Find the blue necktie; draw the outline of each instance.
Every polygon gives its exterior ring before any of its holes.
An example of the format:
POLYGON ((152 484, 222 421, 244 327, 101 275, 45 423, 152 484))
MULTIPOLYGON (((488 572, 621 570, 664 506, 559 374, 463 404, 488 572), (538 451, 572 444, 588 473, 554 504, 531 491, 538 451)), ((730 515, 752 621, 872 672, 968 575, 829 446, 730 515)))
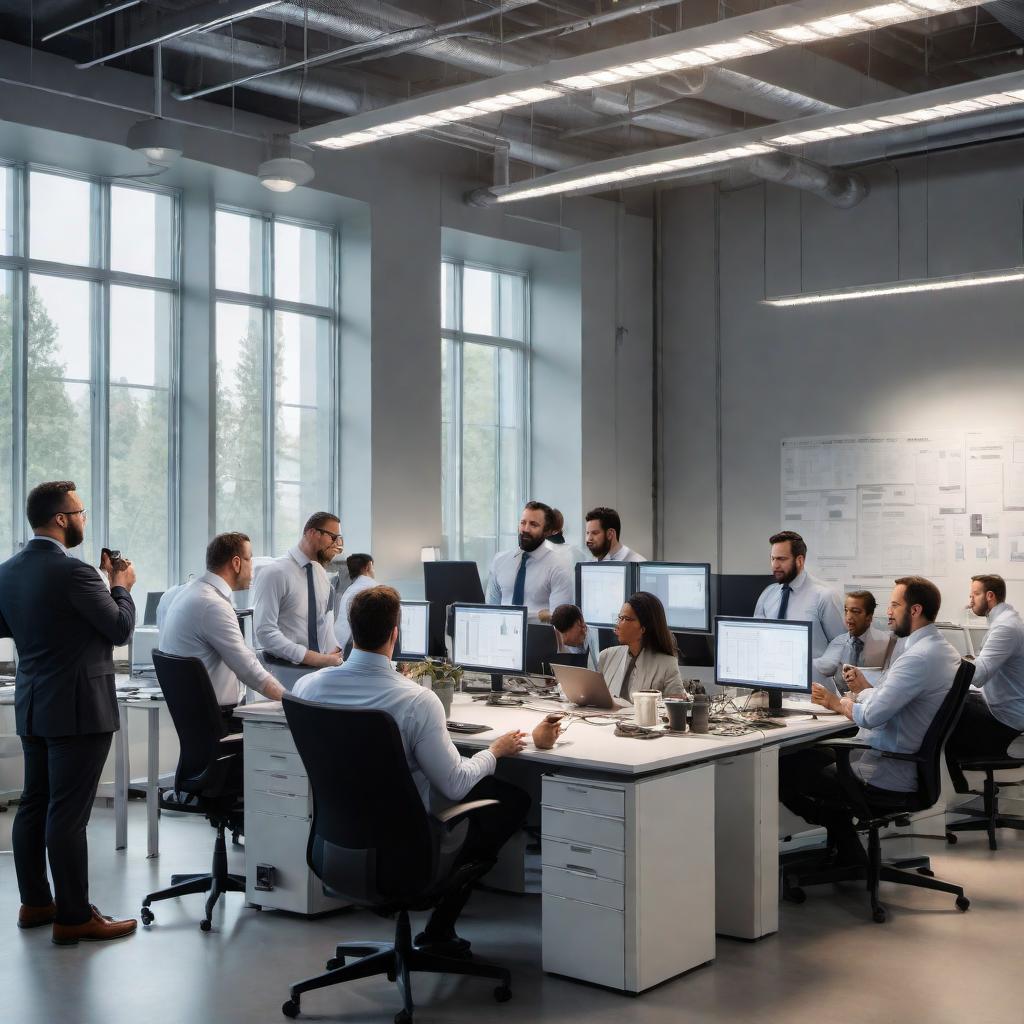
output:
POLYGON ((852 664, 859 667, 864 646, 863 640, 859 636, 852 638, 851 644, 853 652, 851 665, 852 664))
POLYGON ((524 605, 524 600, 525 580, 527 561, 529 557, 529 553, 523 552, 520 565, 515 579, 512 598, 512 605, 524 605))
POLYGON ((313 575, 313 562, 308 562, 305 567, 307 578, 307 648, 314 652, 319 652, 317 624, 317 607, 316 594, 313 575))
POLYGON ((780 619, 786 619, 791 588, 789 584, 782 584, 782 596, 777 618, 780 619))

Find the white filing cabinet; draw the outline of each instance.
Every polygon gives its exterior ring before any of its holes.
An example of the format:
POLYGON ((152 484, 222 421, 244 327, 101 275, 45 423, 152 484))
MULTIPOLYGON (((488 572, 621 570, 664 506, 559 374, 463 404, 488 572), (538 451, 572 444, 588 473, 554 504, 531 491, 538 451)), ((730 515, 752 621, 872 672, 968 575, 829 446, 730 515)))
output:
POLYGON ((344 903, 324 895, 321 882, 307 866, 306 851, 312 815, 312 797, 304 766, 295 747, 286 722, 246 720, 244 724, 245 763, 244 790, 245 809, 246 899, 249 904, 309 915, 343 907, 344 903), (270 889, 257 889, 257 868, 261 866, 274 868, 270 889))
POLYGON ((543 967, 547 971, 633 993, 637 993, 715 958, 714 767, 703 765, 627 782, 597 780, 562 774, 544 776, 542 792, 543 906, 543 967))

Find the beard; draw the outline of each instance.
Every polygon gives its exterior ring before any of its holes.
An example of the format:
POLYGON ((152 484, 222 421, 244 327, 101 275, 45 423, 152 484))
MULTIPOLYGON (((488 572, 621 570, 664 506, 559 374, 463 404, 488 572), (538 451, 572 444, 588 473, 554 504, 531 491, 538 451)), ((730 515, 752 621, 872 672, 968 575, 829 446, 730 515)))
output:
POLYGON ((795 563, 787 572, 780 576, 774 573, 776 581, 781 584, 789 584, 797 577, 798 573, 795 563))
POLYGON ((544 541, 544 537, 535 537, 521 532, 519 535, 519 546, 522 551, 529 553, 538 549, 544 541))
POLYGON ((602 544, 596 544, 592 545, 587 541, 587 548, 594 557, 598 559, 602 559, 608 555, 610 551, 611 544, 606 538, 602 544))
POLYGON ((84 529, 75 516, 75 518, 70 518, 65 529, 65 548, 72 549, 77 547, 84 541, 84 529))
POLYGON ((891 628, 892 633, 898 638, 907 638, 911 633, 911 618, 909 610, 906 610, 901 617, 894 618, 894 623, 891 628))
POLYGON ((319 564, 325 568, 330 565, 334 558, 334 555, 330 553, 332 549, 329 548, 321 550, 316 553, 316 558, 319 564))

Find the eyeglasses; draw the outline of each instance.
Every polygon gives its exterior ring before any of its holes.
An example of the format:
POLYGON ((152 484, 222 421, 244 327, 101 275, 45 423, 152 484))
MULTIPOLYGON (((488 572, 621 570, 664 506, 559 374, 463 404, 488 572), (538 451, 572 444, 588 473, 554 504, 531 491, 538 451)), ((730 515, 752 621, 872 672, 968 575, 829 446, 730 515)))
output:
POLYGON ((332 540, 332 543, 337 543, 342 537, 342 533, 334 533, 330 531, 320 528, 316 528, 319 533, 329 536, 332 540))
POLYGON ((67 516, 76 515, 80 515, 84 518, 87 518, 87 509, 83 507, 83 509, 62 511, 54 514, 57 515, 63 515, 67 516))

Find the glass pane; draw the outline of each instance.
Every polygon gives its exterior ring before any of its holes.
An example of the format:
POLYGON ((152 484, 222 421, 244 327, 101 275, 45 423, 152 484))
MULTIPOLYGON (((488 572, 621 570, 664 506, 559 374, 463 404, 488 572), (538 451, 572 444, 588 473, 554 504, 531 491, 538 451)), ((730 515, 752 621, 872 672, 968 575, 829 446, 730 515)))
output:
POLYGON ((248 533, 257 554, 269 554, 263 532, 264 471, 263 412, 263 346, 262 313, 258 309, 218 302, 216 328, 216 495, 216 532, 239 531, 248 533))
POLYGON ((216 288, 250 294, 263 294, 262 240, 263 220, 258 217, 221 210, 216 211, 216 288))
POLYGON ((9 255, 14 252, 14 229, 15 225, 14 188, 15 173, 14 169, 0 164, 0 254, 9 255))
POLYGON ((174 202, 170 196, 149 190, 114 185, 111 189, 111 223, 110 228, 111 268, 116 271, 168 278, 173 277, 173 224, 174 202))
POLYGON ((453 428, 454 414, 452 377, 453 343, 442 338, 441 345, 442 376, 441 381, 441 452, 442 516, 443 557, 455 559, 459 555, 454 546, 458 542, 454 535, 457 479, 456 455, 453 428))
POLYGON ((442 329, 458 329, 458 324, 455 297, 455 289, 458 273, 457 267, 449 262, 442 262, 441 283, 441 312, 442 318, 441 323, 442 329))
POLYGON ((490 346, 467 343, 463 345, 463 375, 462 386, 463 420, 465 425, 497 425, 497 396, 496 392, 497 364, 496 356, 499 350, 490 346))
POLYGON ((463 331, 470 333, 492 335, 496 333, 494 290, 494 274, 489 271, 466 267, 463 272, 463 331))
POLYGON ((274 293, 276 298, 327 307, 332 306, 333 278, 331 235, 329 231, 281 222, 274 222, 274 293))
POLYGON ((496 428, 466 426, 463 431, 463 467, 462 522, 464 550, 475 539, 485 538, 492 544, 496 539, 496 524, 495 519, 497 480, 497 432, 496 428))
POLYGON ((91 318, 90 284, 83 281, 32 274, 31 281, 29 330, 35 334, 40 351, 36 364, 36 373, 57 377, 88 381, 91 376, 90 322, 91 318))
MULTIPOLYGON (((312 511, 303 512, 303 503, 300 483, 275 481, 274 491, 275 507, 274 511, 275 553, 284 553, 296 544, 301 535, 301 527, 312 511)), ((313 511, 320 511, 319 505, 313 511)))
POLYGON ((68 264, 91 265, 91 186, 89 182, 64 176, 32 171, 30 175, 30 256, 34 259, 55 261, 68 264))
POLYGON ((499 333, 501 337, 520 341, 525 340, 525 324, 524 320, 525 310, 525 278, 519 275, 509 274, 499 274, 498 279, 499 307, 499 333))
POLYGON ((0 559, 6 558, 13 551, 13 512, 12 508, 13 460, 13 376, 12 355, 13 337, 14 279, 12 273, 0 271, 0 559))
POLYGON ((128 384, 164 388, 169 387, 172 320, 171 309, 171 296, 167 293, 132 287, 112 286, 110 292, 110 380, 112 384, 128 384))

